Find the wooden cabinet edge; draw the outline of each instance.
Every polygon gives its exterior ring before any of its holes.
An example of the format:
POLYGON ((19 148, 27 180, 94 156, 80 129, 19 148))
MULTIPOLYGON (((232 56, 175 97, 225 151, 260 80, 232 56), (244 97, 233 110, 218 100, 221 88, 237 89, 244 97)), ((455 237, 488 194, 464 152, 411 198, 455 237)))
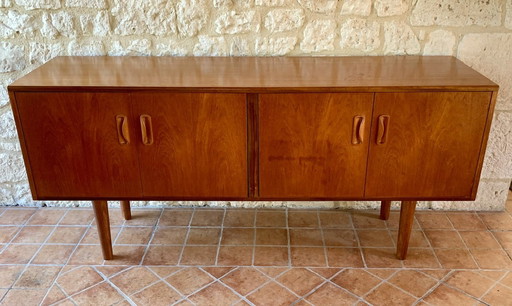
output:
POLYGON ((37 191, 37 187, 32 174, 29 153, 26 147, 25 139, 22 124, 17 105, 16 100, 16 92, 8 88, 8 93, 15 123, 23 158, 31 193, 33 200, 40 200, 37 191))

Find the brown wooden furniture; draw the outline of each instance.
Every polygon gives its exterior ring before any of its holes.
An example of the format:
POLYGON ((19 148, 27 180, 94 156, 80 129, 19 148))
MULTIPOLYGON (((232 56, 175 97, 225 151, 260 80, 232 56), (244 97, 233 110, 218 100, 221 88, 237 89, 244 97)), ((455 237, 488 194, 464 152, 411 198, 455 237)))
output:
POLYGON ((105 259, 112 258, 108 217, 107 200, 121 200, 125 218, 130 219, 129 200, 382 200, 381 218, 388 219, 391 200, 402 201, 397 256, 405 258, 417 200, 473 200, 476 194, 495 102, 498 86, 453 57, 402 57, 203 58, 135 57, 66 57, 56 58, 10 85, 9 90, 33 197, 38 200, 93 200, 105 259))

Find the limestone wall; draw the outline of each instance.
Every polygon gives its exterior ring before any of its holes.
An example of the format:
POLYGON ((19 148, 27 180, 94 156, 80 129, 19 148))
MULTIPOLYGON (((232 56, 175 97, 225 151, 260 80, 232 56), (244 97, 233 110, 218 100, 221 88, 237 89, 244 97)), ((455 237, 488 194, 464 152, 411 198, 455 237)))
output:
MULTIPOLYGON (((0 0, 0 205, 43 205, 31 201, 16 133, 5 87, 9 83, 57 55, 112 55, 191 56, 195 55, 238 56, 248 55, 269 56, 304 55, 397 55, 401 54, 454 55, 499 84, 500 91, 477 201, 473 203, 442 202, 422 203, 423 208, 500 210, 504 206, 507 190, 512 177, 512 0, 238 0, 0 0)), ((367 207, 377 203, 296 203, 271 202, 258 204, 268 206, 348 206, 367 207)), ((254 203, 223 203, 213 202, 209 205, 257 205, 254 203)), ((71 205, 65 202, 48 202, 47 205, 71 205)), ((181 203, 152 203, 152 205, 181 203)), ((198 205, 207 203, 184 203, 198 205)))

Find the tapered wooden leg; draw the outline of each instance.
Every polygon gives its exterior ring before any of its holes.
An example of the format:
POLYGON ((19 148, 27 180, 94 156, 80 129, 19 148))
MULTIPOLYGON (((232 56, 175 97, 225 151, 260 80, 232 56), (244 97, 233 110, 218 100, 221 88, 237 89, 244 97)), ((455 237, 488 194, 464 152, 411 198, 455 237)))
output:
POLYGON ((391 201, 381 201, 380 215, 380 219, 383 220, 388 220, 390 215, 390 213, 391 201))
POLYGON ((104 259, 107 260, 113 259, 113 254, 111 240, 110 225, 109 221, 108 206, 107 201, 92 201, 93 205, 97 227, 98 234, 100 241, 102 249, 104 259))
POLYGON ((410 237, 414 220, 414 215, 417 202, 415 201, 402 201, 401 206, 400 216, 398 237, 397 244, 397 257, 402 260, 406 258, 407 254, 410 237))
POLYGON ((131 215, 130 202, 128 201, 121 201, 121 207, 123 215, 125 220, 129 220, 131 219, 131 215))

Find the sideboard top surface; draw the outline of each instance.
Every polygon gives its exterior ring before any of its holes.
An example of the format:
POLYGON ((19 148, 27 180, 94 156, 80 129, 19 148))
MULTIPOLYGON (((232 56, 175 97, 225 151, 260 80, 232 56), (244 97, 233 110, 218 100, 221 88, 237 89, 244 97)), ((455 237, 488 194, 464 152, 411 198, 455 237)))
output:
POLYGON ((492 91, 497 90, 498 86, 454 57, 442 56, 368 56, 366 57, 57 57, 16 81, 9 86, 9 90, 33 91, 42 90, 91 90, 152 89, 202 91, 241 91, 245 92, 288 91, 387 91, 425 89, 438 90, 492 91))

